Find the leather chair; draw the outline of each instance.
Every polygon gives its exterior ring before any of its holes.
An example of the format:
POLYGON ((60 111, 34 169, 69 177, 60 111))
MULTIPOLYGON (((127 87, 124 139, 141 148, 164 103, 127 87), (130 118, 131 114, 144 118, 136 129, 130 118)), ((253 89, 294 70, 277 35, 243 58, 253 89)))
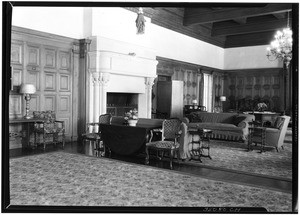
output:
POLYGON ((99 124, 110 124, 111 122, 112 117, 111 114, 104 114, 99 116, 99 122, 93 123, 87 123, 86 126, 86 133, 82 134, 82 141, 91 141, 95 143, 95 150, 97 155, 98 155, 98 152, 101 156, 100 152, 104 152, 102 153, 105 154, 105 147, 103 144, 101 136, 101 132, 99 129, 100 128, 99 124), (98 131, 96 131, 97 127, 98 127, 98 131))
MULTIPOLYGON (((265 140, 265 146, 275 147, 278 153, 278 148, 280 147, 283 149, 284 140, 289 122, 291 117, 287 116, 278 116, 275 121, 273 126, 271 127, 260 127, 261 131, 265 132, 264 136, 265 140)), ((261 140, 262 136, 260 132, 254 132, 250 138, 250 144, 249 142, 250 146, 252 142, 257 143, 261 143, 261 140)), ((256 131, 258 131, 257 128, 256 131)))
POLYGON ((157 153, 158 158, 161 159, 163 158, 163 153, 165 152, 169 152, 170 164, 170 169, 173 169, 173 163, 172 165, 174 154, 175 153, 177 153, 177 157, 178 161, 180 156, 179 152, 179 148, 180 144, 179 144, 178 140, 182 132, 181 131, 181 124, 182 124, 181 120, 177 119, 167 119, 163 121, 162 126, 161 134, 162 138, 161 140, 152 142, 146 143, 146 159, 145 164, 149 164, 149 156, 150 158, 149 151, 154 149, 157 153), (162 156, 160 158, 158 155, 159 152, 162 152, 162 156))
POLYGON ((64 148, 65 142, 65 128, 64 121, 56 120, 56 115, 54 111, 34 111, 32 116, 36 119, 41 119, 44 121, 42 122, 35 122, 34 127, 34 145, 37 146, 37 139, 39 135, 42 135, 43 140, 42 142, 45 150, 47 142, 47 138, 51 137, 52 135, 52 143, 57 144, 55 143, 62 142, 63 149, 64 148), (61 141, 59 141, 59 136, 61 137, 61 141))

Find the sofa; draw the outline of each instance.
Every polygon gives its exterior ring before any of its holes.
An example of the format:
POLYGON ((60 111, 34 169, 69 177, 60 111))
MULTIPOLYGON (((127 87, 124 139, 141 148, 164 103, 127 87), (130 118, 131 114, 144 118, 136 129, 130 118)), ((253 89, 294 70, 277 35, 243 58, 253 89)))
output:
POLYGON ((194 112, 183 117, 183 121, 186 125, 185 131, 182 142, 183 146, 183 152, 180 158, 185 159, 191 157, 190 151, 191 151, 189 142, 190 143, 192 138, 188 131, 191 130, 200 128, 211 129, 213 132, 210 137, 215 139, 219 139, 237 141, 242 141, 247 144, 248 140, 249 128, 249 122, 255 121, 255 116, 250 114, 225 113, 198 112, 194 112))

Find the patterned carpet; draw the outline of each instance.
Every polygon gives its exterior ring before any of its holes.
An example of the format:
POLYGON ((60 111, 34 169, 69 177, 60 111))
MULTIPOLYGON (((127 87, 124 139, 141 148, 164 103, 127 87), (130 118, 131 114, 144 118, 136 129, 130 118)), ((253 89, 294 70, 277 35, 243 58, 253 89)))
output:
MULTIPOLYGON (((247 145, 241 142, 236 142, 216 140, 211 140, 210 149, 211 160, 208 158, 202 158, 202 164, 199 164, 199 160, 193 160, 186 162, 188 163, 223 168, 251 173, 261 174, 270 176, 277 177, 292 179, 292 143, 289 143, 287 139, 284 145, 284 151, 281 147, 278 152, 273 148, 266 148, 266 152, 260 154, 260 146, 255 147, 253 151, 247 151, 247 145)), ((198 159, 198 155, 193 158, 198 159)))
POLYGON ((67 153, 61 151, 43 154, 10 159, 10 189, 11 205, 40 205, 63 206, 138 206, 205 207, 264 207, 270 212, 292 212, 292 195, 290 194, 242 185, 228 183, 205 179, 198 177, 184 174, 173 171, 160 169, 143 165, 132 164, 105 158, 90 157, 84 155, 67 153))

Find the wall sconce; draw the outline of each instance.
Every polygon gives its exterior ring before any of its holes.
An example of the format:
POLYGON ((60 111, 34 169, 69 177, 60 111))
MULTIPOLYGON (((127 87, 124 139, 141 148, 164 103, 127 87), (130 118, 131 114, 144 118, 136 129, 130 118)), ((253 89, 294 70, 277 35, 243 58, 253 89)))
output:
POLYGON ((20 89, 20 93, 25 94, 26 106, 26 113, 24 117, 26 119, 30 119, 31 117, 29 115, 29 102, 31 98, 30 94, 34 94, 36 91, 36 89, 34 85, 32 84, 22 84, 20 89))

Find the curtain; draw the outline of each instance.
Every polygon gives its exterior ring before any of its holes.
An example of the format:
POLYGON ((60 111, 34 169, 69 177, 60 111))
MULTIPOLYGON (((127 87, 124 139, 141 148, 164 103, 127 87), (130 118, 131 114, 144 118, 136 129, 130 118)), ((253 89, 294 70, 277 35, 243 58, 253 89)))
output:
POLYGON ((211 74, 209 74, 203 73, 203 102, 203 106, 205 106, 207 111, 210 112, 212 112, 212 94, 213 82, 213 78, 211 74))

